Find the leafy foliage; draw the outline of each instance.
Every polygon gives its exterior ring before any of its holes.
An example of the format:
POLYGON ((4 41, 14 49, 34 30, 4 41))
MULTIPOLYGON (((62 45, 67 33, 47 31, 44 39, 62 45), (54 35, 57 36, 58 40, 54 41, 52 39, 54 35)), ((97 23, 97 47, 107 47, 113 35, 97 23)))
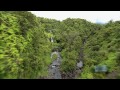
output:
MULTIPOLYGON (((119 72, 120 54, 120 21, 116 21, 116 22, 111 21, 106 24, 102 25, 103 24, 96 24, 86 21, 87 20, 76 18, 78 19, 73 19, 69 18, 61 22, 53 19, 49 19, 40 17, 37 17, 29 12, 25 11, 0 11, 0 78, 39 78, 48 76, 48 67, 51 63, 52 61, 50 57, 52 51, 54 51, 58 50, 61 54, 62 59, 62 63, 60 67, 61 72, 66 73, 71 73, 76 71, 76 66, 79 61, 83 61, 84 65, 82 71, 77 78, 88 79, 100 78, 102 79, 107 78, 108 74, 113 72, 119 72), (106 65, 109 69, 107 73, 95 73, 94 71, 94 67, 98 65, 106 65), (54 40, 53 44, 50 42, 51 36, 54 40)), ((56 59, 56 56, 54 56, 54 59, 56 59)), ((119 78, 119 75, 115 78, 119 78)))

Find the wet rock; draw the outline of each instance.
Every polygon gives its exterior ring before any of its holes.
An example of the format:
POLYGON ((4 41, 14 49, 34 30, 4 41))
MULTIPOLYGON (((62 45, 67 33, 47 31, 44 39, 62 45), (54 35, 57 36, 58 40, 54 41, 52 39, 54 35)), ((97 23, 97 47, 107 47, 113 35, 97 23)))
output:
POLYGON ((77 67, 80 68, 84 67, 83 66, 83 62, 81 60, 78 64, 77 62, 77 67))

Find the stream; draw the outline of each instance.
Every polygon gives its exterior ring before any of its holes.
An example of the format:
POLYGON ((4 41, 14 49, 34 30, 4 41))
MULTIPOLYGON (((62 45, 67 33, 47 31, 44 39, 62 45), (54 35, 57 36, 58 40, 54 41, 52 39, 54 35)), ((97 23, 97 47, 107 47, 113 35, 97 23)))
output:
MULTIPOLYGON (((51 60, 54 54, 58 55, 57 56, 57 59, 53 61, 51 65, 49 67, 49 79, 62 79, 63 77, 60 71, 60 67, 62 58, 61 57, 60 52, 58 52, 57 50, 51 53, 51 60)), ((71 73, 68 75, 72 76, 70 78, 74 78, 73 79, 77 77, 76 74, 77 76, 80 72, 81 74, 81 69, 83 66, 83 59, 84 55, 83 52, 84 48, 83 48, 86 41, 86 39, 83 40, 83 45, 80 49, 80 54, 79 52, 80 57, 78 58, 80 58, 79 63, 78 61, 76 66, 77 68, 75 71, 75 73, 71 73)), ((50 38, 51 43, 54 43, 53 37, 50 38)), ((50 29, 50 33, 53 33, 51 31, 50 29)), ((68 78, 68 77, 69 76, 65 77, 66 78, 68 78)))
POLYGON ((53 61, 49 68, 49 72, 50 76, 49 74, 50 79, 62 79, 61 74, 59 68, 60 70, 61 58, 60 53, 56 51, 54 52, 52 52, 51 57, 51 59, 53 55, 56 54, 58 56, 56 60, 53 61))

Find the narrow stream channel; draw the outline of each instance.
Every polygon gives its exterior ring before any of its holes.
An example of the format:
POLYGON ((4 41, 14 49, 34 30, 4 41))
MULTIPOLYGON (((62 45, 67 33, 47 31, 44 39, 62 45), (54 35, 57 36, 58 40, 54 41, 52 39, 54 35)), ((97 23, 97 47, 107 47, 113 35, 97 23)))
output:
MULTIPOLYGON (((62 61, 60 54, 60 52, 56 51, 55 51, 51 53, 51 60, 54 54, 56 54, 57 55, 57 59, 53 61, 51 65, 49 67, 49 78, 52 79, 62 79, 62 75, 60 71, 61 59, 62 61)), ((76 65, 77 69, 75 72, 78 72, 75 74, 79 73, 77 74, 81 73, 81 69, 83 66, 83 56, 84 58, 83 49, 85 48, 83 48, 86 41, 86 39, 83 40, 83 45, 80 49, 80 55, 79 53, 80 57, 80 61, 76 64, 78 65, 76 65)), ((51 43, 54 43, 53 37, 50 38, 51 43)), ((76 78, 76 75, 73 74, 71 78, 76 78)), ((51 31, 50 29, 50 33, 53 33, 51 31)))
POLYGON ((51 59, 53 55, 56 54, 58 56, 56 60, 53 61, 49 68, 50 79, 62 79, 61 74, 59 68, 60 70, 61 58, 60 53, 56 51, 54 52, 52 52, 51 57, 51 59))

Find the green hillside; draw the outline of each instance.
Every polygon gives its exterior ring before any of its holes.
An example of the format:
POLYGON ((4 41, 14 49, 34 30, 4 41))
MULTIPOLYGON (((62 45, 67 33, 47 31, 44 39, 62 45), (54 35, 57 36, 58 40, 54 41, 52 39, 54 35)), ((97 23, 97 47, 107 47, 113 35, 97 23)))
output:
POLYGON ((53 19, 49 19, 41 17, 37 17, 30 12, 24 11, 0 11, 0 78, 3 79, 37 79, 46 78, 49 76, 49 72, 48 68, 53 61, 50 56, 53 51, 58 50, 60 53, 62 58, 62 62, 60 66, 60 70, 61 74, 65 76, 65 78, 81 79, 108 79, 110 78, 115 79, 119 79, 120 77, 120 69, 119 65, 120 61, 120 21, 115 21, 117 22, 110 21, 106 24, 97 24, 89 22, 87 20, 76 18, 77 19, 71 18, 66 18, 68 19, 62 21, 58 21, 53 19), (97 66, 101 66, 104 65, 107 67, 107 72, 95 72, 95 67, 97 66), (77 72, 77 68, 76 64, 80 61, 84 62, 83 63, 83 67, 79 70, 81 70, 81 72, 77 72), (53 44, 51 41, 51 36, 54 40, 53 44))

